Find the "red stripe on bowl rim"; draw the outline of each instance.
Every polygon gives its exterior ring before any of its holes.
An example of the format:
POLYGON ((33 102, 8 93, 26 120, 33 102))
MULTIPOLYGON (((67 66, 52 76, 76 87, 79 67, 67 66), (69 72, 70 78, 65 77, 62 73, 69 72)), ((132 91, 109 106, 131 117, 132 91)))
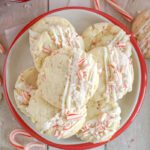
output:
POLYGON ((9 50, 8 54, 5 60, 4 67, 4 78, 3 82, 4 88, 4 95, 11 110, 13 114, 23 128, 34 137, 40 141, 51 146, 59 148, 68 150, 72 149, 76 150, 77 149, 82 149, 93 148, 99 146, 101 146, 114 139, 117 137, 127 129, 134 119, 138 112, 142 104, 146 89, 147 85, 147 71, 145 61, 141 52, 132 33, 121 23, 117 20, 109 15, 105 13, 91 8, 81 7, 62 7, 64 8, 59 8, 45 13, 41 15, 34 19, 23 28, 15 38, 10 47, 9 50), (27 125, 24 121, 19 115, 16 111, 12 104, 10 99, 9 98, 6 85, 6 69, 7 59, 12 47, 19 37, 31 26, 42 18, 46 16, 54 13, 59 11, 68 10, 73 10, 71 9, 78 10, 84 10, 90 12, 95 13, 108 19, 108 20, 122 28, 126 33, 131 35, 130 39, 131 39, 132 44, 134 47, 138 56, 139 61, 140 65, 141 73, 141 82, 139 95, 137 103, 134 110, 129 118, 119 130, 113 135, 111 139, 105 142, 95 143, 97 144, 89 143, 76 144, 66 145, 54 143, 42 137, 27 125))

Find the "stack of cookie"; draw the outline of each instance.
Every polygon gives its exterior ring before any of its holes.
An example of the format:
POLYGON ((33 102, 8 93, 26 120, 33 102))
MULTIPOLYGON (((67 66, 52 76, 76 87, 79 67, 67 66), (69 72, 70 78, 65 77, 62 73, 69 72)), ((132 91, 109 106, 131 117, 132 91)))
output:
POLYGON ((59 139, 64 138, 68 138, 74 135, 85 141, 96 143, 108 140, 120 127, 121 114, 121 110, 118 104, 118 100, 122 98, 126 94, 132 90, 134 76, 132 60, 132 46, 130 42, 130 37, 120 28, 110 23, 98 23, 86 28, 81 37, 76 31, 72 24, 66 19, 53 16, 55 17, 45 17, 32 26, 29 31, 29 35, 30 51, 33 58, 34 64, 35 67, 31 67, 20 74, 15 85, 14 96, 18 107, 23 113, 29 117, 36 127, 41 133, 56 137, 59 139))

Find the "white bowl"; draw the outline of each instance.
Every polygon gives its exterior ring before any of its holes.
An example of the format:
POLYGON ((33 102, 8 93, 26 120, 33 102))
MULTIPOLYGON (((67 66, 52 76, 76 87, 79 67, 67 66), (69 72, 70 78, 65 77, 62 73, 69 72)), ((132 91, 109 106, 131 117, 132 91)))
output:
POLYGON ((111 139, 112 140, 125 130, 129 125, 132 121, 136 115, 141 105, 145 92, 147 81, 146 67, 145 62, 133 36, 123 25, 113 18, 102 12, 94 10, 89 8, 77 7, 69 7, 67 8, 63 8, 54 10, 44 14, 38 17, 32 21, 22 29, 13 42, 9 50, 9 52, 5 62, 4 71, 4 90, 5 96, 12 112, 15 116, 20 124, 33 136, 39 140, 49 145, 60 148, 67 149, 83 149, 95 147, 106 143, 106 142, 95 144, 90 143, 86 143, 82 141, 74 136, 68 139, 62 140, 57 140, 56 138, 40 134, 35 128, 33 123, 31 122, 29 118, 19 111, 16 105, 13 92, 15 83, 18 76, 20 72, 33 65, 32 57, 31 57, 29 49, 29 36, 28 31, 31 25, 32 25, 40 19, 46 16, 50 15, 50 16, 54 15, 63 17, 69 20, 75 27, 78 33, 82 33, 83 30, 90 25, 95 23, 104 21, 108 22, 112 22, 119 26, 123 29, 129 34, 131 34, 131 41, 133 45, 133 59, 134 71, 135 75, 133 87, 133 91, 127 94, 123 99, 119 101, 122 111, 121 118, 122 116, 121 124, 120 128, 111 139))

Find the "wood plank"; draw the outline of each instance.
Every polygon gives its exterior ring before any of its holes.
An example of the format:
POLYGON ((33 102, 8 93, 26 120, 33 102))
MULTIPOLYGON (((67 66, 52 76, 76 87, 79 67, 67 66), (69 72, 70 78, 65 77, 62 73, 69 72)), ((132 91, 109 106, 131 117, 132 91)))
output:
POLYGON ((55 0, 49 0, 49 10, 51 10, 62 7, 68 6, 69 0, 59 0, 59 2, 55 0))
POLYGON ((24 3, 11 3, 10 5, 2 4, 0 7, 0 24, 1 28, 0 29, 0 33, 4 31, 4 29, 6 29, 19 24, 28 22, 40 14, 47 11, 47 0, 31 0, 30 2, 24 3), (16 10, 18 11, 15 11, 16 10))

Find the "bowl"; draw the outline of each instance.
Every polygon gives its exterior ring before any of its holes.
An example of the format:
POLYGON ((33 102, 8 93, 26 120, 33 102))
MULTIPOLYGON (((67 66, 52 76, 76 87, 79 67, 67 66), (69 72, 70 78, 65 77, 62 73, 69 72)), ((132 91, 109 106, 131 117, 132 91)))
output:
POLYGON ((134 77, 133 91, 129 93, 120 100, 119 101, 120 106, 122 110, 121 117, 122 117, 120 129, 117 131, 109 141, 111 141, 125 131, 125 130, 131 123, 140 109, 145 93, 147 82, 147 74, 146 67, 144 59, 136 42, 132 33, 128 31, 126 27, 118 21, 112 17, 108 15, 103 12, 88 8, 80 7, 64 7, 66 8, 61 8, 53 10, 41 15, 33 20, 24 27, 16 37, 12 43, 9 49, 8 55, 5 61, 4 70, 4 94, 10 108, 12 112, 22 127, 34 137, 40 141, 54 147, 65 149, 84 149, 96 147, 107 143, 108 141, 94 144, 92 143, 87 143, 82 141, 74 136, 68 139, 64 139, 58 140, 54 137, 43 135, 35 129, 34 125, 29 118, 19 111, 16 105, 13 92, 15 83, 18 76, 20 72, 33 65, 32 58, 29 49, 29 36, 28 31, 31 26, 39 20, 47 16, 54 16, 54 15, 63 17, 69 20, 75 27, 78 33, 80 33, 87 27, 92 24, 99 22, 111 22, 117 25, 125 31, 126 33, 131 35, 130 37, 133 48, 133 63, 135 76, 134 77))

